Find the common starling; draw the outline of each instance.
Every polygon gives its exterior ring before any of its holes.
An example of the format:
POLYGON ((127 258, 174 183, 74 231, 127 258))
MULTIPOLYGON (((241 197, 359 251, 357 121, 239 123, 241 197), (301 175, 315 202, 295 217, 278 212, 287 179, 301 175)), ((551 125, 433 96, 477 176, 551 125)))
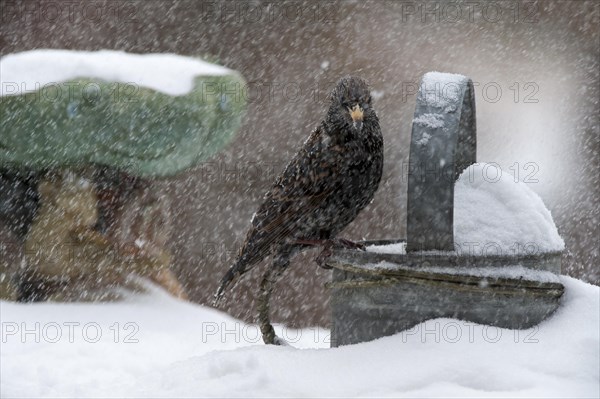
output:
POLYGON ((349 241, 335 238, 372 200, 381 180, 383 161, 383 140, 377 115, 372 107, 371 97, 367 83, 358 77, 343 77, 330 94, 330 105, 324 121, 315 129, 266 194, 263 202, 254 216, 244 244, 236 261, 224 276, 215 297, 214 306, 218 303, 228 285, 236 278, 269 255, 273 255, 273 262, 265 274, 261 283, 259 298, 259 321, 265 343, 280 343, 269 321, 268 299, 275 283, 289 264, 290 258, 300 250, 319 244, 325 245, 325 250, 318 260, 329 253, 331 246, 361 247, 349 241))

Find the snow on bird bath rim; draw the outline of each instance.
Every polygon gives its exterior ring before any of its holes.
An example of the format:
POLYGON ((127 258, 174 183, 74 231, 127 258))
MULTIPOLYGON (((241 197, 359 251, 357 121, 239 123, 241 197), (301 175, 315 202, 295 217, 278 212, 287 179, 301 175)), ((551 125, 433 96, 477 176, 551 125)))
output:
POLYGON ((110 50, 92 51, 80 51, 41 49, 6 55, 0 59, 0 96, 17 95, 36 91, 45 85, 61 83, 78 78, 93 78, 113 82, 134 84, 174 96, 189 94, 194 87, 194 78, 198 76, 221 76, 235 73, 233 70, 195 58, 168 53, 138 54, 110 50))

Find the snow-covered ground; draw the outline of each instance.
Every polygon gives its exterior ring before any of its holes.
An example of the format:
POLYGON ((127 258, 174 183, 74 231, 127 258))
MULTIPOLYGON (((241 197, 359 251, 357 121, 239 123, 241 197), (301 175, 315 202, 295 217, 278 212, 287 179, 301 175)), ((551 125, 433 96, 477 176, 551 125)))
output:
POLYGON ((218 76, 230 74, 235 72, 224 67, 195 58, 166 53, 150 54, 134 54, 121 51, 103 50, 97 52, 41 49, 6 55, 0 61, 0 68, 2 72, 0 79, 0 96, 22 94, 38 90, 47 85, 53 85, 79 78, 94 78, 111 82, 127 83, 149 88, 174 96, 187 94, 193 89, 195 76, 218 76))
POLYGON ((367 343, 333 349, 328 348, 328 331, 314 328, 278 331, 279 335, 293 342, 293 347, 263 346, 257 327, 242 323, 210 308, 174 300, 160 292, 133 297, 126 302, 97 304, 20 304, 0 302, 2 328, 0 397, 268 397, 347 397, 352 396, 387 397, 594 397, 600 396, 599 333, 600 288, 568 277, 560 277, 566 289, 561 308, 537 328, 519 331, 487 327, 450 319, 431 320, 406 332, 367 343))

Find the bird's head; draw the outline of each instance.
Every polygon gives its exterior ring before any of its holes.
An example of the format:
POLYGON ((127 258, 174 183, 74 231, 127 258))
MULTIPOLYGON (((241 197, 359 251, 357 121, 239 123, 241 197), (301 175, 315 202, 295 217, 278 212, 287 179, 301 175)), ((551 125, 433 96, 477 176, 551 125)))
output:
POLYGON ((363 79, 356 77, 343 77, 337 84, 330 95, 331 102, 328 116, 331 122, 337 125, 341 125, 349 127, 360 133, 363 127, 363 124, 375 116, 371 103, 371 97, 368 85, 363 79))

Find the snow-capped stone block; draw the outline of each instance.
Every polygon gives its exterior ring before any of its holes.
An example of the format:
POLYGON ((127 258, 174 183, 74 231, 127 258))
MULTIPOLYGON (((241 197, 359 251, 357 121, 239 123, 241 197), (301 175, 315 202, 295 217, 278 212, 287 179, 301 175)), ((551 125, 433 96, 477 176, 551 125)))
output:
POLYGON ((3 56, 0 60, 0 131, 0 165, 7 168, 36 170, 56 167, 77 166, 83 163, 95 163, 122 169, 139 176, 162 176, 175 174, 213 155, 230 141, 240 126, 245 103, 243 78, 237 72, 201 59, 170 54, 134 54, 117 51, 103 51, 35 50, 3 56))
POLYGON ((549 211, 537 194, 492 163, 476 163, 476 133, 473 82, 466 76, 440 73, 429 73, 424 76, 417 98, 412 130, 408 176, 407 239, 366 241, 367 251, 337 249, 327 263, 334 268, 333 281, 329 284, 332 294, 332 346, 364 342, 409 329, 427 320, 443 317, 511 329, 525 329, 537 325, 557 309, 564 289, 559 279, 564 242, 559 234, 549 211))

